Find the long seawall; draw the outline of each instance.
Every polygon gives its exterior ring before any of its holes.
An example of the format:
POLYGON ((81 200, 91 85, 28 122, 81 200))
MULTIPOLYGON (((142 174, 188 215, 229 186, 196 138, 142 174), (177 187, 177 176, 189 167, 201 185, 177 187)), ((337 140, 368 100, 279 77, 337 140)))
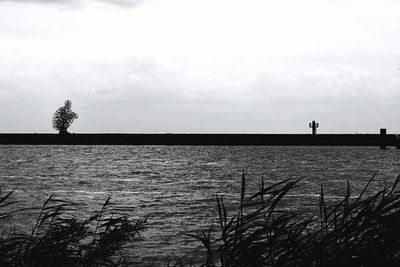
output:
POLYGON ((4 133, 0 135, 0 144, 48 145, 208 145, 235 146, 239 145, 274 146, 382 146, 393 146, 400 147, 399 139, 399 135, 391 134, 379 135, 381 134, 320 134, 316 135, 306 134, 71 134, 67 135, 51 134, 16 134, 4 133))

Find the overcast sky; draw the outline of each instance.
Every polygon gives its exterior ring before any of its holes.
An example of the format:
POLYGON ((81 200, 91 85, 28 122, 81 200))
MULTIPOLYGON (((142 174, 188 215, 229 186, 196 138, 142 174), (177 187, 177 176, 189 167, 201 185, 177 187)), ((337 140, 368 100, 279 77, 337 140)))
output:
POLYGON ((54 113, 68 98, 73 102, 72 109, 80 115, 70 128, 71 132, 178 133, 309 133, 308 122, 316 119, 320 124, 320 133, 375 133, 385 126, 389 133, 400 133, 400 32, 400 1, 372 0, 347 1, 343 0, 156 0, 0 0, 0 132, 54 132, 50 123, 54 113))

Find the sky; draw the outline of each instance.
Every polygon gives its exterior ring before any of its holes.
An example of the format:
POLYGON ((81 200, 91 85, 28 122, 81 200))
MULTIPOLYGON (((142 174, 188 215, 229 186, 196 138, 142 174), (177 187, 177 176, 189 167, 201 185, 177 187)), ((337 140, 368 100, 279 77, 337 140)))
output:
POLYGON ((400 133, 400 0, 391 0, 181 0, 0 0, 0 132, 47 133, 55 132, 51 123, 53 114, 68 99, 72 101, 72 110, 80 116, 70 127, 69 132, 84 133, 106 132, 113 133, 309 133, 308 123, 313 120, 320 122, 319 133, 378 133, 380 128, 387 128, 388 133, 400 133))

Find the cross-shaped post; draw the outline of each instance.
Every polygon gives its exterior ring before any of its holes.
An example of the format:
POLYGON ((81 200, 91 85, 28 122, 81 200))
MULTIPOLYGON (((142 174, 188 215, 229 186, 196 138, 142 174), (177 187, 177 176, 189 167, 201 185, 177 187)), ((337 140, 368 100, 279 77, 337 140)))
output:
POLYGON ((317 123, 313 120, 310 124, 309 122, 309 127, 312 128, 312 135, 316 135, 317 131, 318 126, 319 128, 319 123, 317 123))

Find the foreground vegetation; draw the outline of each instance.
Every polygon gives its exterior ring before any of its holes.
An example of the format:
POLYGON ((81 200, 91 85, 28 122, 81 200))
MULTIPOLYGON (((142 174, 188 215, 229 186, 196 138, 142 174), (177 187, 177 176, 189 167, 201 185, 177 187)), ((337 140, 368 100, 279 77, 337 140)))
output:
POLYGON ((0 227, 3 228, 0 239, 0 266, 122 266, 130 264, 123 258, 116 255, 122 249, 124 244, 132 240, 144 229, 145 219, 134 221, 125 216, 114 214, 110 206, 110 196, 98 212, 86 219, 79 219, 73 215, 79 205, 75 203, 49 197, 38 212, 38 217, 30 233, 28 234, 9 227, 5 228, 6 220, 15 213, 24 211, 28 209, 13 210, 8 208, 17 202, 10 200, 12 191, 2 197, 0 193, 0 227))
MULTIPOLYGON (((298 212, 303 207, 292 207, 288 209, 281 203, 287 199, 290 192, 299 186, 299 180, 286 180, 267 187, 261 179, 259 190, 250 196, 246 192, 246 180, 243 173, 240 204, 236 212, 230 216, 222 198, 217 195, 216 202, 218 213, 217 227, 213 222, 207 230, 201 229, 199 233, 185 234, 200 241, 204 248, 203 266, 317 266, 400 266, 400 192, 397 187, 400 181, 400 175, 393 184, 377 192, 366 194, 375 174, 359 195, 353 196, 349 183, 342 199, 334 202, 328 202, 322 185, 318 206, 319 213, 314 216, 307 216, 298 212)), ((79 219, 71 215, 77 204, 49 197, 38 213, 38 218, 30 234, 21 233, 9 228, 0 236, 0 266, 103 266, 130 265, 117 255, 119 251, 127 242, 131 242, 144 228, 147 219, 133 221, 127 217, 113 214, 109 209, 110 197, 104 204, 99 212, 85 220, 79 219)), ((3 222, 16 212, 8 208, 15 203, 10 200, 12 192, 0 197, 0 227, 4 227, 3 222)), ((182 261, 175 264, 179 267, 190 263, 182 261)))
MULTIPOLYGON (((222 197, 217 197, 217 203, 219 215, 219 237, 213 239, 212 226, 206 231, 202 229, 199 235, 188 234, 201 241, 206 250, 204 266, 335 266, 400 266, 400 191, 396 188, 400 180, 400 175, 392 186, 386 187, 372 195, 364 196, 375 174, 358 196, 352 196, 351 189, 349 184, 342 200, 327 204, 324 194, 324 190, 321 185, 319 205, 319 216, 305 218, 303 214, 281 208, 280 204, 290 191, 297 187, 299 181, 291 180, 286 180, 266 188, 262 180, 260 190, 246 199, 245 197, 246 180, 243 174, 240 207, 234 216, 228 217, 222 197)), ((295 209, 302 210, 302 207, 292 207, 295 209)))

